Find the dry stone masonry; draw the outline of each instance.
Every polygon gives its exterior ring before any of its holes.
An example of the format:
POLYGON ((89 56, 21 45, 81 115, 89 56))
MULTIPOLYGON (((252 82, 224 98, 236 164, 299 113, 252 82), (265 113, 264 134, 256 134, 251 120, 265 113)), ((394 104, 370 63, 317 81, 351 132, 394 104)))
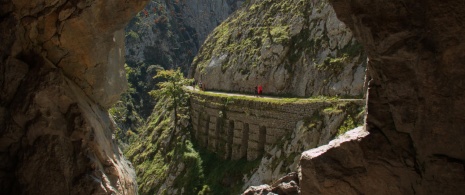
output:
MULTIPOLYGON (((364 106, 364 100, 348 100, 328 101, 318 100, 301 103, 280 103, 260 101, 255 101, 244 99, 211 96, 203 94, 193 93, 191 97, 192 117, 192 123, 195 137, 201 146, 205 147, 226 159, 237 160, 243 158, 250 160, 254 160, 261 156, 266 150, 294 129, 299 121, 306 120, 318 120, 320 111, 326 108, 331 108, 339 106, 342 108, 353 106, 360 108, 364 106)), ((341 116, 339 123, 343 122, 344 118, 341 116)))

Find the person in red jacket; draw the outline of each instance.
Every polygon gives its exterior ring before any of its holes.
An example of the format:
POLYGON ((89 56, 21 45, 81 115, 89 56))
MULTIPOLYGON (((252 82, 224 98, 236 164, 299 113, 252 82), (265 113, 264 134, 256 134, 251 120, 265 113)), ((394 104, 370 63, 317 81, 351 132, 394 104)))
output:
POLYGON ((260 85, 258 85, 257 89, 258 95, 261 95, 262 93, 262 86, 260 85))

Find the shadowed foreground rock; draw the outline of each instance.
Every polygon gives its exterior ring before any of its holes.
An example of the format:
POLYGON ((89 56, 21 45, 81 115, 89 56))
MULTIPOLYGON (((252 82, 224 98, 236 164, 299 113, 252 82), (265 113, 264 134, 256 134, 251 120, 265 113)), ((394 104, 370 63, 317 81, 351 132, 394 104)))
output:
POLYGON ((281 178, 275 182, 270 186, 268 185, 252 186, 247 189, 243 194, 244 195, 272 195, 276 194, 285 195, 295 195, 299 194, 299 180, 298 175, 295 171, 281 178))
POLYGON ((0 2, 0 67, 0 165, 0 190, 2 194, 135 194, 137 190, 132 166, 125 160, 112 137, 113 124, 106 109, 117 100, 126 87, 125 74, 122 68, 124 63, 124 38, 123 29, 129 19, 144 6, 145 1, 65 1, 61 0, 51 1, 26 1, 17 0, 0 2))
POLYGON ((339 19, 349 26, 366 49, 369 58, 368 67, 369 89, 366 125, 369 134, 362 138, 343 142, 325 147, 325 153, 319 154, 319 148, 306 152, 301 159, 302 173, 301 188, 302 194, 459 194, 465 191, 465 131, 464 127, 465 119, 465 42, 462 37, 465 33, 465 11, 465 2, 460 0, 438 1, 402 1, 360 0, 355 1, 343 0, 331 0, 339 19))

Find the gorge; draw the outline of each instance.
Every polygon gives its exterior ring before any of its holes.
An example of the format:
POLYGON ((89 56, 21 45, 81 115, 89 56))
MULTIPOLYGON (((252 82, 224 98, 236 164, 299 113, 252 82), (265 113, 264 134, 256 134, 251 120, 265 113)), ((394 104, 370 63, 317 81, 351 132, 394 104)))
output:
MULTIPOLYGON (((320 122, 332 117, 341 118, 334 127, 323 126, 299 118, 291 123, 289 138, 279 133, 271 135, 271 128, 290 122, 279 117, 275 126, 268 121, 253 125, 244 121, 260 115, 267 117, 267 113, 258 108, 281 109, 294 104, 275 105, 272 101, 222 97, 204 92, 191 95, 191 109, 181 110, 176 142, 169 146, 168 135, 172 114, 161 99, 138 132, 139 136, 125 153, 134 165, 125 160, 115 136, 116 126, 107 110, 116 103, 127 87, 124 55, 132 48, 124 49, 125 25, 149 3, 153 11, 156 3, 144 1, 110 1, 14 0, 0 2, 0 76, 0 192, 7 194, 170 194, 214 193, 217 188, 228 188, 243 191, 244 187, 266 183, 271 184, 292 169, 298 171, 299 194, 462 194, 465 188, 464 113, 465 44, 461 37, 465 34, 465 3, 459 0, 433 1, 394 0, 389 2, 378 0, 340 0, 244 1, 221 1, 225 7, 215 6, 220 10, 238 10, 212 33, 200 50, 201 38, 187 43, 199 52, 191 67, 185 63, 183 71, 206 83, 207 89, 247 93, 257 84, 264 84, 267 95, 321 99, 313 112, 301 105, 291 109, 307 113, 310 119, 316 113, 327 114, 316 120, 320 122), (264 156, 252 155, 247 162, 249 151, 236 156, 239 160, 223 160, 234 153, 234 146, 220 151, 222 141, 215 140, 218 128, 211 130, 205 126, 223 126, 222 130, 235 129, 246 123, 253 130, 264 156), (365 118, 364 127, 339 136, 335 132, 351 114, 355 116, 361 112, 365 118), (304 139, 314 136, 312 129, 328 129, 335 140, 309 145, 302 144, 304 139), (366 89, 366 113, 357 102, 355 111, 337 104, 345 98, 363 98, 366 89), (279 135, 288 140, 278 148, 265 143, 279 135), (293 150, 293 140, 306 147, 293 150), (238 19, 247 25, 241 31, 238 19), (224 117, 223 125, 213 118, 224 117), (245 119, 234 120, 234 114, 245 119), (254 26, 255 21, 265 26, 254 26), (241 171, 249 172, 245 178, 241 171), (292 155, 285 150, 294 151, 292 155)), ((154 61, 178 55, 171 46, 164 45, 154 61)), ((143 50, 134 51, 134 64, 146 61, 143 50)), ((160 5, 177 9, 171 2, 158 1, 157 12, 160 5)), ((266 194, 270 188, 255 189, 251 194, 266 194)), ((162 15, 144 17, 140 19, 154 20, 162 15)), ((188 59, 186 50, 185 56, 168 63, 188 59)), ((205 37, 208 31, 196 30, 205 37)), ((165 31, 156 36, 168 36, 165 31)), ((298 101, 283 98, 279 101, 298 101)), ((147 65, 165 65, 156 62, 147 65)))

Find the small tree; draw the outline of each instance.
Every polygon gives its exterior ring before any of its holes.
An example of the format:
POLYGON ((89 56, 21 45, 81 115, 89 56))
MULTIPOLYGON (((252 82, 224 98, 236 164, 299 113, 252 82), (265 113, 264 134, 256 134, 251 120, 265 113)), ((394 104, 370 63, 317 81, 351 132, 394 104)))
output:
POLYGON ((176 70, 162 70, 157 72, 157 75, 152 78, 156 79, 160 78, 165 81, 163 81, 157 84, 159 88, 148 93, 153 97, 158 98, 168 98, 172 100, 171 105, 167 108, 174 111, 174 127, 170 135, 170 140, 168 145, 169 145, 176 131, 176 127, 179 119, 178 112, 180 106, 187 101, 187 93, 183 90, 183 86, 187 86, 194 81, 191 79, 186 79, 183 75, 179 68, 176 70))

